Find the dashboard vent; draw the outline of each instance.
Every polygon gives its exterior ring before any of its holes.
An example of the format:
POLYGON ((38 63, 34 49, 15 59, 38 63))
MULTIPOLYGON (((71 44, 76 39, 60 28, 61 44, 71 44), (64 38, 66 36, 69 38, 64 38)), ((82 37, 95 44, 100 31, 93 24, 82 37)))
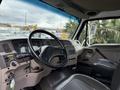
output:
POLYGON ((7 53, 11 52, 11 50, 8 44, 3 44, 2 46, 4 50, 5 53, 7 53))

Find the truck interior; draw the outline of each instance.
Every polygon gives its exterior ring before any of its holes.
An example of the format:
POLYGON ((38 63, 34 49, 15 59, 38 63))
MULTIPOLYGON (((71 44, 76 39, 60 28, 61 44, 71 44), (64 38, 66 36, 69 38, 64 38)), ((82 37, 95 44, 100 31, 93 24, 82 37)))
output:
POLYGON ((120 90, 120 0, 0 0, 0 90, 120 90))

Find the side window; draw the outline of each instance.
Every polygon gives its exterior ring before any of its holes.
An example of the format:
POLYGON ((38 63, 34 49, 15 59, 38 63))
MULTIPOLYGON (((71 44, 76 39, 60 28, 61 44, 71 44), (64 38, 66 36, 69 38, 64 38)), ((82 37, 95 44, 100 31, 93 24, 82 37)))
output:
POLYGON ((81 33, 80 38, 80 42, 83 42, 84 40, 82 38, 86 39, 84 38, 87 37, 86 42, 89 44, 87 45, 98 44, 120 44, 120 19, 106 19, 104 20, 100 20, 88 21, 87 28, 87 30, 84 29, 86 29, 86 25, 84 28, 82 32, 81 33), (85 31, 87 31, 87 34, 84 34, 85 31))

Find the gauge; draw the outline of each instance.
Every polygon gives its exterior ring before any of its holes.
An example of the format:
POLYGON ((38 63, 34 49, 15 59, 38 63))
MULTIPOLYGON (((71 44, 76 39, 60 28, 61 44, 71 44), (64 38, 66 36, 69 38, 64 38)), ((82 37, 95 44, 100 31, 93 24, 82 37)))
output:
POLYGON ((52 43, 50 39, 45 39, 43 42, 44 45, 52 45, 52 43))
POLYGON ((36 51, 40 49, 41 48, 37 46, 33 46, 33 49, 36 51))

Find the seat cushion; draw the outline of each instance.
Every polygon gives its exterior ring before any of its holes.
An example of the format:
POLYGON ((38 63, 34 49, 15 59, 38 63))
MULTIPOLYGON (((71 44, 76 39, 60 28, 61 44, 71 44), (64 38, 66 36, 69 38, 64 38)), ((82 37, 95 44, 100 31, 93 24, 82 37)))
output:
POLYGON ((88 76, 80 74, 75 74, 71 76, 66 80, 57 86, 55 90, 110 90, 108 87, 96 80, 88 76))

